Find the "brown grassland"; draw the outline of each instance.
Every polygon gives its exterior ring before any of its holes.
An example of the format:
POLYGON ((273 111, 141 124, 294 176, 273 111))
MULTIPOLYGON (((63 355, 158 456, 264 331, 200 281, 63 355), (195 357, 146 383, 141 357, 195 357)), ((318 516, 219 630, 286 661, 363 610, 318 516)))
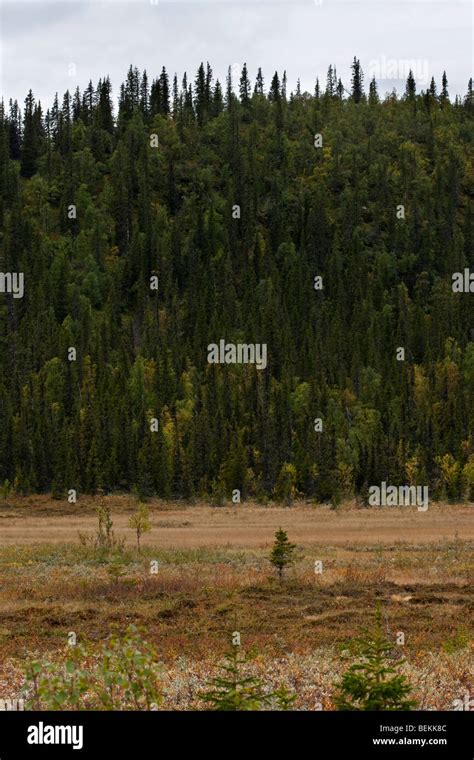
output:
POLYGON ((128 521, 138 504, 131 496, 108 496, 104 501, 111 511, 116 538, 125 538, 125 551, 104 556, 80 541, 79 534, 96 532, 98 499, 84 496, 74 506, 40 496, 4 499, 0 504, 0 699, 17 697, 22 686, 24 663, 30 656, 61 659, 66 653, 68 632, 75 631, 78 640, 98 648, 112 632, 122 632, 133 622, 156 647, 162 659, 166 709, 185 709, 197 704, 199 691, 214 672, 220 656, 228 649, 230 631, 240 631, 243 647, 252 657, 251 668, 270 684, 284 683, 297 694, 297 709, 333 709, 334 683, 347 666, 347 647, 362 627, 371 623, 377 599, 381 602, 386 635, 394 642, 393 659, 407 659, 402 667, 414 686, 414 695, 421 709, 452 709, 452 701, 472 692, 473 553, 474 529, 472 505, 432 504, 426 513, 413 507, 376 509, 347 504, 335 510, 326 506, 296 503, 291 507, 249 504, 216 508, 206 505, 149 501, 152 530, 142 537, 142 550, 139 554, 128 521), (268 560, 276 528, 281 526, 296 545, 295 560, 280 583, 268 560), (405 633, 405 646, 395 644, 398 632, 405 633), (323 561, 323 573, 314 573, 315 560, 323 561), (158 561, 158 573, 150 573, 151 561, 158 561), (109 571, 112 561, 120 568, 117 576, 109 571))

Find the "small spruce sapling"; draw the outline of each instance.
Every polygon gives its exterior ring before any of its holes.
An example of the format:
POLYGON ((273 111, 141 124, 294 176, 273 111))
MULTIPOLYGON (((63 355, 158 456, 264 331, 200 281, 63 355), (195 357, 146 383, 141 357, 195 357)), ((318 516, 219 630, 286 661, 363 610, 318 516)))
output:
MULTIPOLYGON (((413 688, 407 678, 390 665, 389 654, 393 647, 391 643, 385 636, 383 631, 380 605, 376 607, 375 624, 371 630, 365 630, 363 635, 354 641, 362 662, 352 664, 343 676, 341 681, 338 685, 339 691, 335 700, 336 708, 341 711, 397 711, 410 710, 416 706, 416 702, 408 698, 413 688)), ((404 660, 398 660, 397 667, 403 664, 404 660)))
POLYGON ((221 673, 206 683, 210 690, 200 693, 200 698, 209 705, 209 709, 215 711, 256 711, 266 709, 290 710, 296 697, 282 684, 276 691, 267 690, 257 677, 245 674, 244 669, 248 659, 239 652, 239 646, 234 645, 227 653, 219 667, 221 673))
POLYGON ((296 547, 295 544, 290 543, 286 532, 279 528, 275 534, 275 540, 270 557, 270 562, 278 571, 280 581, 283 577, 284 569, 289 565, 294 562, 293 554, 296 547))

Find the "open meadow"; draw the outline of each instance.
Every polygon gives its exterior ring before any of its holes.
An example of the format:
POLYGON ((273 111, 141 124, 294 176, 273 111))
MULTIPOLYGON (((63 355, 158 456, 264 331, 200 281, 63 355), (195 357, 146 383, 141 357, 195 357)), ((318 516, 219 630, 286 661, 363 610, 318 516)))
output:
POLYGON ((410 678, 419 709, 453 709, 453 702, 472 692, 473 532, 472 506, 439 504, 422 513, 413 508, 363 508, 351 503, 336 509, 300 502, 288 508, 254 504, 221 507, 151 500, 149 504, 151 530, 142 536, 140 553, 128 521, 137 508, 137 500, 128 496, 107 496, 101 501, 112 517, 113 544, 107 549, 94 547, 99 499, 85 496, 72 506, 44 497, 7 498, 0 505, 0 698, 17 698, 24 683, 25 664, 33 658, 59 661, 67 655, 69 634, 74 633, 78 643, 86 643, 91 659, 112 633, 123 634, 132 622, 160 654, 165 709, 200 707, 199 694, 229 646, 231 632, 240 631, 242 648, 250 657, 249 669, 275 688, 283 682, 296 696, 296 709, 333 709, 334 684, 347 667, 349 643, 373 618, 376 602, 380 600, 385 633, 393 645, 392 660, 407 659, 401 670, 410 678), (280 581, 268 559, 277 528, 282 527, 296 546, 295 559, 280 581))

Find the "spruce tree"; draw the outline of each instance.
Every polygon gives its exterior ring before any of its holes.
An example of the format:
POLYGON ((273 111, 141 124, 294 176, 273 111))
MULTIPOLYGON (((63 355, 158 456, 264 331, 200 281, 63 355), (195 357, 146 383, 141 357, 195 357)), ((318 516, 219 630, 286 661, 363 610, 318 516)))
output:
POLYGON ((173 80, 173 90, 172 111, 173 119, 177 121, 179 109, 179 96, 178 83, 177 74, 175 73, 173 80))
POLYGON ((214 88, 213 96, 212 101, 212 112, 214 116, 217 116, 223 111, 224 103, 222 87, 218 79, 217 78, 214 88))
POLYGON ((270 101, 279 102, 281 98, 280 85, 279 77, 277 72, 275 71, 271 84, 269 93, 268 97, 270 101))
POLYGON ((335 79, 335 75, 334 70, 332 64, 330 64, 327 73, 326 85, 326 89, 325 93, 328 97, 332 98, 335 94, 337 83, 337 79, 335 79))
POLYGON ((106 77, 102 82, 98 89, 98 126, 110 134, 113 134, 114 128, 114 124, 112 98, 112 88, 110 78, 106 77))
POLYGON ((141 79, 139 87, 139 100, 140 108, 145 117, 147 116, 149 111, 149 96, 150 98, 148 76, 146 70, 144 70, 141 79))
POLYGON ((442 101, 446 102, 449 99, 448 84, 446 73, 447 72, 443 71, 442 80, 442 84, 441 97, 442 101))
POLYGON ((404 660, 398 660, 396 669, 390 664, 390 655, 393 645, 386 638, 383 631, 380 605, 376 605, 375 624, 371 630, 365 630, 364 634, 356 639, 354 643, 361 661, 351 665, 343 676, 338 688, 338 692, 335 702, 337 709, 343 711, 375 711, 379 710, 390 711, 398 711, 409 710, 416 706, 416 702, 409 698, 412 688, 408 680, 405 676, 398 673, 398 668, 403 664, 404 660))
POLYGON ((373 105, 379 102, 379 98, 378 94, 376 81, 374 76, 371 81, 369 87, 369 104, 373 105))
POLYGON ((354 56, 353 62, 351 66, 352 73, 352 77, 351 81, 352 85, 352 98, 355 103, 361 102, 363 95, 363 74, 359 59, 354 56))
POLYGON ((410 70, 407 79, 406 83, 405 94, 407 98, 412 99, 416 96, 416 85, 414 77, 411 68, 410 70))
POLYGON ((212 86, 213 76, 213 71, 208 61, 206 67, 205 90, 205 94, 208 111, 211 103, 213 90, 212 86))
POLYGON ((37 121, 35 100, 31 89, 25 101, 25 105, 23 121, 23 137, 21 149, 21 175, 27 178, 32 177, 36 171, 39 152, 39 142, 40 136, 38 132, 38 125, 37 121))
POLYGON ((474 94, 473 81, 472 76, 469 80, 468 85, 467 92, 464 100, 466 105, 467 104, 474 105, 474 94))
POLYGON ((255 94, 264 96, 264 81, 262 71, 260 67, 258 69, 254 90, 255 94))
POLYGON ((90 125, 92 122, 92 118, 95 102, 96 95, 94 89, 93 85, 90 79, 88 85, 83 94, 82 101, 82 116, 83 120, 86 125, 90 125))
POLYGON ((247 64, 244 63, 241 75, 239 88, 241 104, 247 108, 250 102, 250 97, 251 89, 250 82, 248 76, 247 64))
POLYGON ((79 87, 76 88, 73 98, 73 119, 75 123, 81 118, 82 108, 82 101, 79 87))
POLYGON ((296 545, 290 543, 286 532, 279 528, 275 534, 275 541, 270 556, 270 563, 277 569, 280 580, 282 579, 285 568, 294 562, 294 558, 293 556, 296 545))
POLYGON ((344 96, 344 87, 341 79, 339 78, 337 83, 336 90, 336 94, 339 100, 342 101, 344 96))
POLYGON ((195 79, 194 96, 194 105, 197 118, 198 124, 202 125, 204 122, 206 117, 208 104, 206 98, 206 77, 203 63, 201 62, 195 79))
POLYGON ((231 65, 228 68, 226 79, 226 93, 225 100, 226 108, 229 110, 232 104, 233 97, 234 97, 233 93, 233 89, 232 72, 231 65))
POLYGON ((159 112, 166 116, 170 113, 170 103, 169 80, 168 75, 164 66, 163 65, 159 80, 160 90, 159 112))
POLYGON ((219 711, 258 711, 264 709, 274 709, 289 710, 295 698, 284 686, 274 691, 267 689, 257 677, 245 674, 245 670, 248 663, 247 658, 239 652, 240 646, 233 645, 231 649, 227 652, 220 666, 221 674, 213 678, 207 683, 208 689, 199 695, 202 701, 208 704, 210 710, 219 711))
POLYGON ((21 122, 20 111, 17 100, 13 101, 10 98, 9 103, 8 131, 9 133, 9 149, 11 160, 19 160, 21 155, 21 122))

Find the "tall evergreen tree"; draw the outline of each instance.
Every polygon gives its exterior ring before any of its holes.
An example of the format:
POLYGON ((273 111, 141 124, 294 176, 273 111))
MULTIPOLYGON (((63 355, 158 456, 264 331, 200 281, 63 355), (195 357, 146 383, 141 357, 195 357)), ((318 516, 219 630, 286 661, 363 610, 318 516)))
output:
POLYGON ((336 89, 336 94, 339 100, 342 101, 343 99, 344 93, 344 89, 343 84, 341 79, 339 77, 336 89))
POLYGON ((113 135, 114 127, 114 123, 112 99, 112 88, 110 78, 106 77, 102 82, 98 89, 98 101, 97 122, 100 128, 113 135))
POLYGON ((330 65, 328 69, 327 75, 326 86, 326 92, 325 90, 327 96, 332 98, 336 95, 337 79, 337 75, 332 65, 330 65))
POLYGON ((148 76, 146 70, 144 70, 140 81, 139 98, 140 109, 145 116, 148 115, 149 109, 149 99, 150 95, 149 90, 148 76))
POLYGON ((23 136, 21 150, 21 175, 28 178, 35 174, 37 167, 37 163, 41 149, 42 130, 43 130, 41 111, 40 107, 36 105, 32 91, 30 90, 25 101, 25 106, 23 118, 23 136))
POLYGON ((464 98, 464 107, 471 111, 474 107, 474 97, 473 80, 474 79, 470 78, 468 84, 467 92, 464 98))
POLYGON ((279 102, 281 99, 280 80, 277 72, 275 71, 271 84, 269 93, 268 97, 270 101, 279 102))
POLYGON ((448 83, 446 73, 447 72, 443 71, 442 80, 441 100, 445 102, 449 100, 448 83))
POLYGON ((179 109, 179 100, 178 81, 177 76, 175 73, 173 80, 172 111, 173 118, 176 120, 178 115, 179 109))
POLYGON ((19 160, 21 155, 21 115, 17 100, 13 101, 10 98, 9 105, 9 116, 8 120, 9 136, 9 147, 10 157, 14 160, 19 160))
POLYGON ((369 86, 369 104, 373 105, 379 102, 379 98, 378 94, 376 80, 374 75, 369 86))
POLYGON ((410 70, 407 79, 406 83, 405 94, 407 98, 413 99, 416 94, 416 85, 414 77, 411 68, 410 70))
POLYGON ((250 82, 248 76, 247 64, 244 63, 241 75, 239 88, 241 105, 247 108, 250 102, 251 87, 250 82))
POLYGON ((352 83, 352 98, 355 103, 360 103, 364 95, 363 90, 363 74, 359 59, 354 56, 353 62, 351 66, 352 74, 351 85, 352 83))
POLYGON ((212 112, 214 116, 218 115, 223 111, 224 105, 224 101, 222 89, 221 84, 217 78, 214 89, 213 96, 212 112))
POLYGON ((230 108, 233 100, 233 90, 232 71, 231 66, 229 66, 226 78, 226 90, 225 103, 228 110, 230 108))
POLYGON ((170 97, 169 80, 168 75, 164 66, 163 65, 159 80, 160 86, 160 97, 159 110, 163 115, 168 116, 170 112, 170 97))
POLYGON ((262 71, 260 67, 259 68, 257 74, 254 91, 256 95, 264 95, 264 81, 262 71))

